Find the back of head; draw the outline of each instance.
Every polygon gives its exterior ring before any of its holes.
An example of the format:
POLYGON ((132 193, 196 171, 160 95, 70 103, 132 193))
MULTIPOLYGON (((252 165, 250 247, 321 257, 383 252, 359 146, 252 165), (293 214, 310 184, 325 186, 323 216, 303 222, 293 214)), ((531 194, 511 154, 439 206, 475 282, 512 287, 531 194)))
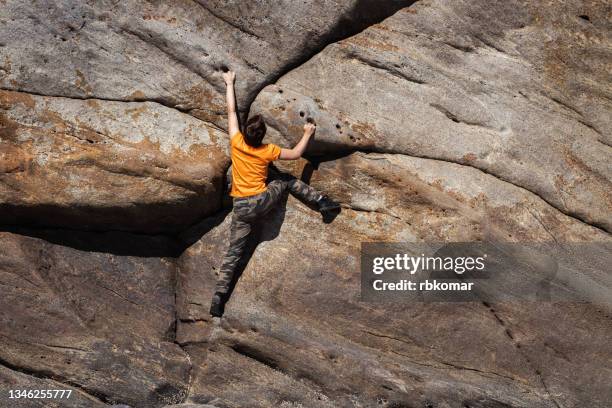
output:
POLYGON ((245 141, 249 146, 256 147, 262 146, 261 145, 264 137, 266 133, 266 125, 261 115, 255 115, 248 120, 246 124, 245 141))

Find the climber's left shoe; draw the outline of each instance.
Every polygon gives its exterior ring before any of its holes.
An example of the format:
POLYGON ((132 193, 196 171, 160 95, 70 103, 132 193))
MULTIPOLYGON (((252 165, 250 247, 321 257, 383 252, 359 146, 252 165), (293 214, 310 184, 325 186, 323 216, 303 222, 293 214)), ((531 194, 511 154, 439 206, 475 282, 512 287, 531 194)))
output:
POLYGON ((324 213, 329 212, 340 209, 340 204, 332 200, 328 197, 324 195, 317 201, 317 203, 319 212, 324 213))
POLYGON ((213 295, 210 310, 210 314, 214 317, 222 317, 224 310, 226 294, 220 293, 221 292, 217 292, 213 295))

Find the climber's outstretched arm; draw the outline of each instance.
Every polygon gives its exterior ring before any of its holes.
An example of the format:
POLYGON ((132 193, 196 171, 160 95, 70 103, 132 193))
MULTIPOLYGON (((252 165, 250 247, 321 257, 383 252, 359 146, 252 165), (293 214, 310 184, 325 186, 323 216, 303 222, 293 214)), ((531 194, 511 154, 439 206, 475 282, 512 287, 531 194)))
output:
POLYGON ((279 159, 284 160, 296 160, 300 158, 304 152, 311 137, 314 133, 316 129, 316 125, 307 122, 304 126, 304 134, 301 139, 296 145, 293 149, 282 149, 280 154, 279 159))
POLYGON ((230 137, 234 136, 239 130, 239 124, 236 109, 236 104, 234 86, 235 76, 235 72, 229 71, 223 73, 223 78, 226 84, 226 96, 228 116, 228 130, 230 137))

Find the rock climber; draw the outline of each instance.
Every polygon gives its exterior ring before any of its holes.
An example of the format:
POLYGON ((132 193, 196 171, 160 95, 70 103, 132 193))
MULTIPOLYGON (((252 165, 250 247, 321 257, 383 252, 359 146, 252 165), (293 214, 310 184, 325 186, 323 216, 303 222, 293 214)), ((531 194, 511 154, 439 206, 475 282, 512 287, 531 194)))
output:
POLYGON ((232 70, 222 73, 225 82, 228 116, 228 129, 230 136, 232 171, 231 195, 233 199, 233 212, 230 230, 230 244, 219 272, 219 276, 211 304, 210 315, 217 317, 221 317, 229 295, 229 290, 239 262, 244 252, 253 223, 269 211, 279 202, 286 190, 303 201, 316 207, 324 216, 339 209, 339 204, 295 177, 279 172, 268 177, 268 165, 275 160, 296 160, 301 157, 316 129, 316 124, 306 123, 304 127, 304 133, 300 141, 291 149, 282 148, 274 144, 261 143, 266 133, 266 124, 260 115, 253 116, 246 123, 244 133, 240 131, 236 108, 234 85, 235 74, 232 70))

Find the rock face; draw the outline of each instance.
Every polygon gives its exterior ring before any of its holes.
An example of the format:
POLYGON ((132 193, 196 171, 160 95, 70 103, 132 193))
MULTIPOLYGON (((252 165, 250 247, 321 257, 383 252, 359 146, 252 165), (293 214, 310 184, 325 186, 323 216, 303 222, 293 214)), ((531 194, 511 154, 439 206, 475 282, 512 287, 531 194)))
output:
MULTIPOLYGON (((612 277, 604 265, 611 263, 611 92, 606 65, 611 58, 607 2, 449 1, 300 1, 29 1, 0 1, 0 349, 0 406, 179 408, 299 407, 396 408, 534 408, 607 407, 610 402, 612 277), (608 243, 569 260, 565 288, 572 302, 364 302, 359 291, 361 242, 429 243, 470 242, 608 243), (263 219, 252 235, 239 279, 221 322, 207 314, 220 263, 228 244, 231 209, 224 205, 223 180, 229 164, 221 72, 226 66, 236 70, 240 113, 262 113, 269 126, 268 140, 287 146, 297 141, 307 118, 315 119, 319 128, 304 160, 276 164, 341 202, 342 212, 325 223, 317 212, 291 197, 263 219), (69 400, 4 400, 10 389, 71 389, 69 400)), ((543 277, 527 268, 510 272, 508 280, 543 277)))
POLYGON ((39 2, 3 1, 0 17, 0 88, 18 93, 3 92, 1 118, 3 129, 0 169, 5 186, 0 192, 1 222, 21 222, 74 228, 121 229, 149 232, 177 230, 218 209, 221 198, 220 184, 229 160, 219 148, 228 143, 209 123, 225 126, 225 92, 220 72, 230 66, 239 76, 237 92, 240 111, 245 113, 259 90, 330 42, 349 35, 413 2, 390 0, 372 10, 372 1, 306 1, 286 12, 292 2, 266 1, 240 8, 236 3, 183 0, 171 3, 140 1, 117 2, 113 1, 84 2, 63 0, 39 2), (205 122, 185 116, 175 110, 189 113, 205 122), (127 103, 131 101, 152 101, 144 104, 127 103))
MULTIPOLYGON (((31 390, 70 390, 71 406, 81 408, 95 408, 106 407, 107 405, 94 398, 81 392, 76 388, 47 379, 40 379, 31 375, 23 374, 0 366, 0 386, 3 391, 20 389, 31 390)), ((41 407, 48 407, 57 408, 62 406, 62 403, 56 400, 51 402, 49 400, 21 399, 10 400, 10 406, 20 408, 41 407)), ((5 391, 6 396, 8 391, 5 391)))
POLYGON ((300 135, 301 125, 307 117, 317 118, 319 142, 311 146, 311 154, 359 150, 387 152, 449 161, 477 168, 529 190, 563 212, 607 230, 612 230, 610 148, 612 129, 610 121, 610 88, 599 84, 609 82, 604 67, 611 55, 603 50, 611 44, 603 3, 554 2, 554 5, 535 2, 439 1, 434 3, 420 2, 355 36, 329 46, 310 61, 284 76, 277 84, 267 87, 258 97, 251 111, 264 114, 267 120, 277 131, 275 140, 280 143, 294 143, 300 135))
MULTIPOLYGON (((177 338, 195 358, 206 358, 195 364, 191 401, 206 401, 214 395, 243 406, 347 406, 377 406, 411 406, 534 407, 577 406, 586 401, 600 407, 609 396, 602 367, 594 362, 612 351, 605 338, 611 329, 607 313, 588 303, 564 303, 555 306, 537 303, 458 303, 363 303, 360 298, 360 243, 376 241, 472 241, 488 239, 526 242, 554 240, 609 241, 608 234, 566 216, 523 189, 467 166, 406 156, 356 153, 343 159, 321 164, 310 180, 320 190, 333 191, 348 207, 330 224, 324 224, 314 212, 291 197, 282 212, 267 217, 252 244, 258 243, 228 305, 221 330, 206 322, 219 256, 226 249, 230 216, 210 219, 183 235, 186 240, 204 236, 182 254, 179 265, 178 316, 177 338), (586 369, 585 360, 594 363, 586 369)), ((600 282, 583 291, 577 295, 585 301, 597 302, 600 282)), ((583 275, 582 281, 597 281, 599 277, 583 275)), ((608 275, 604 284, 608 295, 611 283, 608 275)))
MULTIPOLYGON (((0 363, 3 367, 2 376, 3 400, 7 394, 7 389, 26 389, 33 384, 50 385, 42 388, 73 389, 77 397, 67 401, 68 406, 83 406, 82 399, 87 399, 91 406, 104 406, 103 402, 125 403, 135 406, 156 406, 182 401, 186 395, 191 367, 189 357, 173 341, 175 319, 174 296, 175 268, 171 259, 83 251, 35 238, 5 232, 0 234, 0 280, 2 287, 0 318, 3 330, 0 363)), ((163 243, 137 236, 114 234, 98 237, 98 244, 107 240, 128 244, 140 240, 135 246, 164 249, 163 243)), ((53 233, 46 239, 54 240, 53 233)))
POLYGON ((33 96, 26 93, 0 91, 0 122, 2 126, 0 146, 1 166, 0 171, 0 222, 68 226, 80 229, 127 229, 150 232, 176 230, 189 225, 199 218, 220 209, 223 174, 228 163, 225 133, 190 116, 154 103, 125 103, 96 100, 84 101, 66 98, 33 96))
POLYGON ((179 0, 171 3, 156 1, 97 1, 90 4, 73 0, 39 2, 5 1, 0 12, 2 45, 0 59, 4 65, 0 74, 0 85, 8 89, 78 98, 94 98, 128 101, 154 100, 216 123, 223 123, 225 112, 223 83, 219 73, 224 66, 236 71, 241 80, 237 89, 241 109, 245 111, 259 89, 282 74, 287 68, 304 60, 329 42, 355 32, 413 2, 405 0, 390 0, 383 2, 356 0, 338 2, 334 0, 309 0, 301 2, 267 0, 245 5, 237 1, 205 1, 179 0))

